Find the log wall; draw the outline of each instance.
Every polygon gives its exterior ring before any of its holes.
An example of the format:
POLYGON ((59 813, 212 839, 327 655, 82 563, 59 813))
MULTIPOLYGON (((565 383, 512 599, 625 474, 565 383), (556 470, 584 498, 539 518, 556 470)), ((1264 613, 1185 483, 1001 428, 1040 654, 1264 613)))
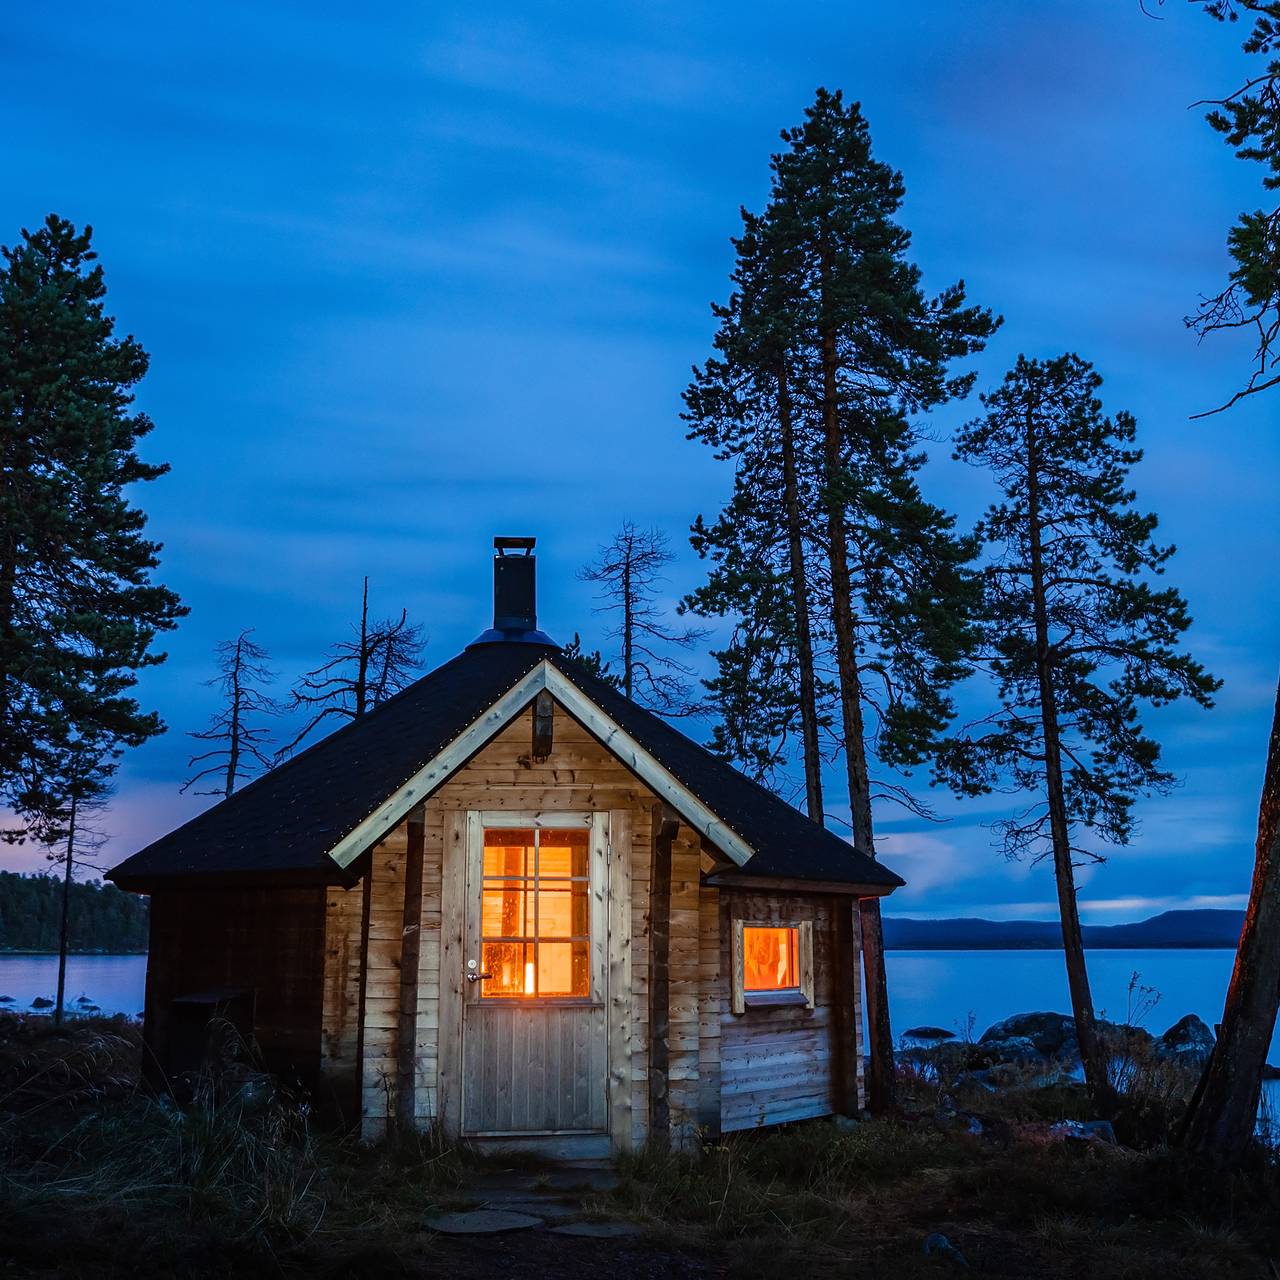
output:
MULTIPOLYGON (((608 1123, 615 1150, 643 1144, 649 1136, 651 869, 655 795, 562 709, 555 707, 553 754, 543 762, 531 758, 532 713, 524 712, 436 791, 425 804, 416 984, 402 974, 403 940, 416 912, 404 899, 407 828, 404 823, 370 852, 365 880, 351 890, 331 889, 324 899, 323 1070, 335 1089, 358 1093, 362 1135, 377 1138, 398 1110, 423 1128, 436 1121, 457 1127, 463 990, 462 884, 468 811, 608 811, 613 840, 610 880, 628 886, 629 902, 607 904, 608 1123), (408 1080, 397 1052, 408 1027, 416 1039, 416 1070, 408 1080), (412 1088, 411 1111, 397 1097, 402 1087, 412 1088)), ((671 1142, 690 1146, 699 1135, 851 1110, 861 1103, 861 1012, 854 899, 829 895, 775 894, 708 886, 702 877, 711 864, 696 833, 682 823, 672 844, 666 1102, 671 1142), (733 917, 766 924, 812 921, 815 1007, 750 1007, 741 1015, 732 1014, 730 941, 733 917)))
POLYGON ((726 890, 720 896, 720 961, 723 973, 729 973, 732 920, 740 918, 749 924, 785 925, 807 920, 813 923, 814 1005, 750 1006, 735 1015, 726 1002, 721 1005, 720 1067, 721 1123, 725 1132, 849 1111, 847 1072, 860 1057, 856 1049, 861 1042, 861 1003, 856 952, 837 944, 837 913, 856 913, 856 900, 848 897, 775 894, 726 890), (844 1016, 836 1007, 838 997, 852 1005, 852 1017, 844 1016))
POLYGON ((160 889, 151 894, 145 1035, 149 1057, 161 1071, 169 1071, 173 998, 235 988, 252 994, 255 1038, 267 1068, 310 1089, 318 1087, 324 998, 325 891, 322 886, 297 887, 160 889))

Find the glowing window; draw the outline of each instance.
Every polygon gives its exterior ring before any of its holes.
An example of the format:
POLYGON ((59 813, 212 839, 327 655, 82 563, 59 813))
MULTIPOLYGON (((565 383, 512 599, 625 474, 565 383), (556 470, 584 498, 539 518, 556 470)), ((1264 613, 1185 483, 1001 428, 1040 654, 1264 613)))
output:
POLYGON ((744 1014, 750 1007, 776 1005, 800 1005, 812 1010, 815 1006, 814 965, 815 920, 804 919, 782 922, 755 923, 733 916, 731 939, 731 1006, 734 1014, 744 1014))
POLYGON ((481 984, 482 997, 535 997, 588 998, 590 994, 590 958, 588 836, 586 829, 495 829, 484 831, 481 919, 482 970, 491 976, 481 984))
POLYGON ((798 929, 790 927, 758 927, 746 926, 743 930, 743 985, 746 992, 798 990, 800 985, 798 955, 798 929))

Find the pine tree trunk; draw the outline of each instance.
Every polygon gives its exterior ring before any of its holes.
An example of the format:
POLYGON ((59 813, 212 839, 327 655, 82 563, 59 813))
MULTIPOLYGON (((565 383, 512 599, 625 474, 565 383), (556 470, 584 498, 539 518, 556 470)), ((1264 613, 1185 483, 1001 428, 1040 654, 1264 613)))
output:
POLYGON ((74 864, 74 851, 77 811, 77 800, 72 798, 66 849, 66 862, 62 890, 58 974, 54 1016, 54 1025, 60 1027, 63 1021, 65 994, 66 967, 69 939, 69 903, 74 864))
MULTIPOLYGON (((846 765, 855 849, 874 859, 875 847, 860 676, 858 665, 844 508, 838 480, 842 470, 837 394, 835 334, 826 329, 822 336, 824 453, 833 622, 840 689, 846 765)), ((868 1024, 869 1069, 867 1075, 868 1105, 873 1114, 884 1114, 894 1109, 895 1097, 893 1046, 878 899, 860 901, 868 1024)))
POLYGON ((778 401, 784 481, 784 503, 787 528, 791 592, 794 604, 803 752, 806 788, 806 806, 809 818, 824 826, 824 817, 814 661, 807 570, 805 564, 795 452, 793 416, 786 369, 783 365, 778 371, 778 401))
POLYGON ((1206 1068, 1198 1099, 1188 1120, 1186 1145, 1226 1166, 1241 1159, 1256 1127, 1262 1073, 1275 1024, 1280 993, 1280 691, 1278 687, 1260 807, 1254 871, 1249 901, 1216 1044, 1206 1068))
POLYGON ((1039 509, 1039 490, 1033 418, 1029 409, 1026 420, 1026 441, 1028 476, 1028 517, 1037 674, 1039 691, 1050 836, 1067 975, 1077 1038, 1086 1082, 1095 1102, 1108 1102, 1113 1096, 1107 1075, 1106 1057, 1098 1037, 1079 917, 1062 770, 1060 734, 1050 660, 1050 647, 1039 509))

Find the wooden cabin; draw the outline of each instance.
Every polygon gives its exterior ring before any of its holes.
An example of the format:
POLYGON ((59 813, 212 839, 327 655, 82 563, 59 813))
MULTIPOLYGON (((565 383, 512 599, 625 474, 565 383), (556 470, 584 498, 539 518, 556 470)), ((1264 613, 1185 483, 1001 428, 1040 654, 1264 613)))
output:
POLYGON ((888 894, 903 881, 572 661, 536 626, 533 539, 495 539, 495 625, 450 662, 115 867, 109 878, 152 899, 144 1033, 151 1060, 166 1074, 192 1066, 211 1018, 227 1018, 250 1032, 269 1068, 299 1082, 374 1140, 391 1125, 440 1126, 450 1137, 577 1157, 610 1155, 650 1141, 688 1146, 696 1136, 858 1110, 863 1103, 859 899, 888 894))

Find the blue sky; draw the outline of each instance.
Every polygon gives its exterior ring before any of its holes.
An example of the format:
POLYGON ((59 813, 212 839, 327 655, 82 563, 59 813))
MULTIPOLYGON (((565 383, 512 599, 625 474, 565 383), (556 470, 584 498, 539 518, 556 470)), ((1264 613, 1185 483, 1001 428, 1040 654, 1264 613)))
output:
MULTIPOLYGON (((1077 351, 1100 368, 1107 408, 1134 411, 1147 454, 1134 483, 1180 551, 1169 574, 1192 601, 1191 647, 1226 683, 1215 712, 1171 709, 1152 719, 1182 784, 1172 796, 1142 803, 1140 837, 1083 880, 1085 917, 1110 922, 1174 905, 1243 903, 1277 657, 1274 401, 1253 402, 1205 423, 1187 420, 1234 389, 1247 353, 1229 339, 1198 345, 1180 319, 1225 273, 1225 227, 1258 201, 1254 174, 1233 159, 1189 104, 1237 83, 1242 29, 1215 26, 1188 5, 1167 6, 1158 21, 1117 0, 923 0, 919 4, 347 5, 311 2, 192 7, 125 3, 67 12, 33 4, 9 13, 0 40, 8 160, 0 190, 0 242, 52 211, 94 226, 114 313, 154 357, 139 400, 158 423, 146 452, 174 469, 141 496, 164 550, 162 577, 192 608, 141 691, 171 731, 129 757, 108 826, 111 862, 208 803, 177 794, 194 730, 211 712, 211 650, 217 640, 253 625, 288 683, 346 631, 366 571, 377 609, 407 608, 430 632, 429 664, 445 661, 487 624, 491 534, 539 535, 542 625, 559 639, 602 629, 575 571, 624 518, 668 529, 680 554, 669 588, 675 597, 699 578, 682 531, 723 499, 730 477, 680 430, 680 393, 714 330, 707 303, 725 295, 738 205, 761 206, 779 129, 798 121, 819 84, 863 102, 879 154, 904 172, 915 256, 935 288, 959 277, 1007 322, 980 362, 979 386, 994 383, 1016 355, 1077 351)), ((1005 864, 989 842, 997 803, 941 806, 952 821, 935 827, 884 809, 882 855, 911 881, 893 909, 914 914, 1052 915, 1049 870, 1005 864)), ((971 522, 988 497, 982 478, 950 461, 941 443, 929 470, 930 495, 971 522)), ((974 407, 951 405, 930 426, 943 439, 974 407)), ((0 866, 33 866, 29 854, 0 851, 0 866)))

